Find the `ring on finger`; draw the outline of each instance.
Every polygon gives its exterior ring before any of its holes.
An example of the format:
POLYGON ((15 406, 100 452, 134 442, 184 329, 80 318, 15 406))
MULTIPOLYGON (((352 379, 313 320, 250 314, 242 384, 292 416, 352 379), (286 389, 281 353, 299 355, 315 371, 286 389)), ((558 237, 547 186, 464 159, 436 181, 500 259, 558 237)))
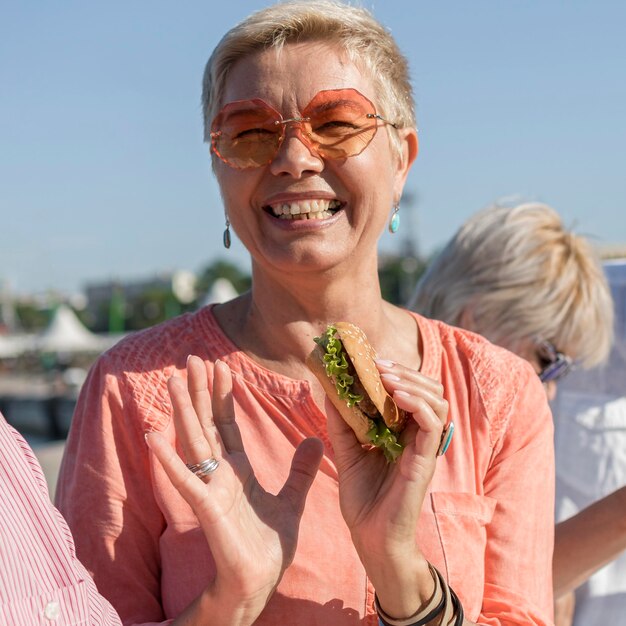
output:
POLYGON ((438 456, 442 456, 447 450, 449 446, 453 436, 455 427, 453 422, 449 422, 444 429, 442 433, 439 447, 436 454, 438 456))
POLYGON ((199 463, 195 464, 186 464, 187 468, 200 478, 203 478, 210 475, 217 469, 219 465, 219 461, 213 457, 211 457, 199 463))

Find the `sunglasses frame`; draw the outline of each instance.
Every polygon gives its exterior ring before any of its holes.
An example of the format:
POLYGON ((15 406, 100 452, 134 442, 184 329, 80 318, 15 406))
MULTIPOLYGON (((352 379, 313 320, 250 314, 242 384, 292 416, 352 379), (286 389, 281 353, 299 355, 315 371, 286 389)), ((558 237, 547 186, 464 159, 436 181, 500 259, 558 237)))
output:
POLYGON ((559 380, 569 373, 574 365, 574 361, 571 357, 560 351, 549 341, 544 340, 537 343, 538 350, 542 350, 543 354, 539 357, 541 361, 547 361, 547 365, 543 366, 538 375, 542 383, 555 382, 559 380))
MULTIPOLYGON (((238 100, 225 104, 215 116, 211 124, 211 151, 226 164, 235 169, 254 169, 271 163, 277 156, 287 134, 287 125, 292 124, 300 126, 298 136, 310 151, 320 158, 335 160, 359 155, 364 151, 374 138, 379 126, 375 125, 371 136, 359 151, 346 155, 334 155, 325 153, 324 147, 318 142, 311 140, 308 133, 303 132, 302 125, 310 120, 310 117, 298 117, 284 118, 282 113, 263 100, 256 98, 247 100, 238 100), (244 103, 250 103, 264 108, 275 115, 274 125, 279 126, 278 139, 275 151, 268 160, 257 164, 243 166, 233 163, 221 154, 217 146, 217 141, 222 135, 222 130, 216 127, 216 123, 227 109, 244 103)), ((374 104, 365 95, 353 88, 344 88, 342 89, 331 89, 318 91, 303 109, 304 113, 321 94, 332 92, 352 92, 357 95, 358 99, 367 102, 371 107, 371 111, 365 114, 366 118, 380 121, 397 129, 399 124, 387 120, 377 113, 374 104)))

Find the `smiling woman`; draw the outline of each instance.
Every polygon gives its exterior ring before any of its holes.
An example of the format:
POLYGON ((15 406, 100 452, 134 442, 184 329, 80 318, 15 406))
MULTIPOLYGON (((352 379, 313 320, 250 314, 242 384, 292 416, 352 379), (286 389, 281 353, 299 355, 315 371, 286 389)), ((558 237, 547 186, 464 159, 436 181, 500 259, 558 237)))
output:
POLYGON ((381 299, 377 270, 377 243, 391 218, 397 224, 397 209, 418 145, 407 64, 390 33, 367 12, 337 1, 282 2, 253 14, 226 34, 207 63, 203 85, 205 133, 224 204, 228 242, 231 226, 250 254, 253 280, 250 292, 129 337, 102 357, 90 372, 75 414, 60 478, 58 501, 75 533, 78 552, 127 624, 319 624, 549 624, 551 620, 552 487, 553 461, 550 416, 541 384, 530 367, 478 337, 398 308, 381 299), (363 329, 380 360, 375 361, 386 391, 409 419, 399 438, 402 454, 390 463, 381 450, 362 445, 325 396, 324 388, 304 361, 328 325, 345 320, 363 329), (457 433, 445 455, 438 456, 444 431, 457 433), (525 502, 532 514, 518 516, 519 502, 525 502))

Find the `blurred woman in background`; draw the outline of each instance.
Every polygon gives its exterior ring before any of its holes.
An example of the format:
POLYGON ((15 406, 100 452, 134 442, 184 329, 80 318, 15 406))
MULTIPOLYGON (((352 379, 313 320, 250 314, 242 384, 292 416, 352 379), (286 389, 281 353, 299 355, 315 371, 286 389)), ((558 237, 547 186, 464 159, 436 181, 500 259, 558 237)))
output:
MULTIPOLYGON (((600 262, 588 240, 564 228, 558 212, 545 204, 525 203, 513 207, 493 206, 477 213, 468 219, 431 263, 421 279, 408 306, 421 314, 473 331, 510 350, 532 364, 550 399, 555 398, 557 383, 575 365, 588 368, 605 361, 611 347, 613 327, 613 304, 609 287, 600 262)), ((626 532, 622 527, 626 515, 623 492, 609 497, 557 526, 553 567, 553 583, 557 604, 556 619, 559 626, 571 623, 572 591, 592 573, 626 548, 626 532)))

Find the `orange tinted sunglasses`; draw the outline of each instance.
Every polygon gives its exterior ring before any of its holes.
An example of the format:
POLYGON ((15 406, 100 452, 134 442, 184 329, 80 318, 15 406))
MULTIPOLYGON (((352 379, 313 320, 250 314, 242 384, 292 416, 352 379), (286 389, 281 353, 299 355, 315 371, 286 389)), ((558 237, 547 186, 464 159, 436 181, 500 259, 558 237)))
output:
POLYGON ((244 169, 260 167, 269 163, 275 158, 285 138, 287 125, 294 125, 302 142, 313 152, 323 158, 332 159, 343 159, 360 154, 369 144, 375 136, 379 121, 397 128, 397 124, 389 121, 378 115, 372 102, 357 90, 351 89, 325 90, 317 93, 302 112, 301 117, 285 118, 278 111, 262 100, 256 99, 235 101, 225 105, 213 120, 211 127, 211 148, 220 159, 233 168, 244 169))

